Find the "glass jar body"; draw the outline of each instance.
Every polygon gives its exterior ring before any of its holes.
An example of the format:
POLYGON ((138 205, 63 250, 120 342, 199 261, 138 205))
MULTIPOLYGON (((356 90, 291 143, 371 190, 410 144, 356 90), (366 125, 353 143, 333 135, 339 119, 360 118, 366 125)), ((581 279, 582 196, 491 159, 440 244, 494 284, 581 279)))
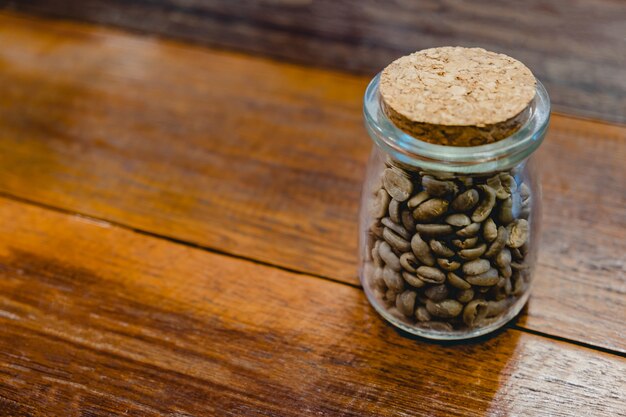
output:
POLYGON ((540 223, 541 195, 537 167, 531 156, 510 167, 475 173, 456 173, 452 171, 424 169, 417 160, 410 164, 405 157, 402 162, 374 145, 368 165, 362 196, 359 233, 360 279, 369 301, 382 316, 393 324, 411 333, 428 338, 444 340, 463 339, 478 336, 499 328, 519 313, 529 297, 537 255, 540 223))

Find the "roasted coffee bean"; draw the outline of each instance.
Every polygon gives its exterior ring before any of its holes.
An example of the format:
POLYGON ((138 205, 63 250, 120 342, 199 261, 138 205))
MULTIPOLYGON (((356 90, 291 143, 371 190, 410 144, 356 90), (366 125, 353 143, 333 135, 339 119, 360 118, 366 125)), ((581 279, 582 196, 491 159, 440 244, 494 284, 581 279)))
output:
POLYGON ((412 215, 412 212, 408 210, 404 210, 401 214, 401 222, 405 229, 410 231, 414 230, 415 226, 415 221, 412 215))
POLYGON ((418 322, 426 322, 431 320, 431 317, 427 310, 425 306, 418 306, 415 312, 415 316, 418 322))
POLYGON ((498 229, 497 237, 492 243, 487 250, 484 255, 485 257, 490 258, 496 256, 505 246, 509 236, 508 230, 501 225, 498 229))
POLYGON ((427 321, 425 322, 418 322, 416 325, 421 328, 425 329, 438 331, 445 332, 449 332, 453 330, 453 328, 452 324, 446 322, 434 321, 427 321))
POLYGON ((397 295, 396 300, 396 307, 400 313, 401 313, 405 316, 409 317, 413 316, 414 312, 415 303, 416 297, 416 292, 411 290, 407 290, 397 295))
POLYGON ((464 307, 463 312, 463 320, 465 324, 469 327, 475 327, 481 324, 481 323, 486 317, 488 309, 488 306, 486 301, 478 299, 471 301, 464 307))
POLYGON ((457 231, 456 234, 457 236, 465 238, 466 237, 472 237, 476 235, 479 232, 480 228, 480 223, 473 223, 457 231))
POLYGON ((427 175, 422 178, 422 183, 424 190, 428 192, 430 195, 440 197, 448 194, 453 195, 458 193, 458 186, 452 181, 439 180, 427 175))
POLYGON ((381 256, 380 258, 379 251, 380 242, 378 239, 371 250, 371 254, 374 264, 377 266, 383 266, 383 262, 381 256))
POLYGON ((487 248, 486 244, 482 244, 474 248, 460 250, 458 253, 459 257, 466 260, 472 260, 478 258, 484 254, 487 248))
POLYGON ((395 271, 400 271, 401 269, 400 261, 398 256, 396 256, 391 247, 386 241, 382 241, 379 247, 379 254, 383 261, 385 262, 386 266, 390 268, 395 271))
POLYGON ((418 262, 416 257, 415 256, 412 252, 406 252, 401 255, 399 259, 400 259, 400 263, 403 269, 406 271, 414 273, 416 272, 417 267, 419 267, 419 262, 418 262))
POLYGON ((383 270, 383 279, 388 288, 396 292, 401 292, 404 288, 404 282, 399 272, 394 270, 388 266, 385 266, 383 270))
POLYGON ((406 240, 410 240, 412 235, 412 234, 403 227, 400 225, 393 222, 389 217, 384 217, 386 218, 381 219, 381 224, 390 229, 398 235, 406 240))
POLYGON ((447 298, 449 293, 448 289, 445 284, 440 284, 438 285, 434 285, 429 287, 424 290, 424 295, 430 300, 435 301, 439 301, 443 300, 447 298))
POLYGON ((487 272, 491 268, 490 261, 483 259, 476 259, 466 263, 461 267, 465 275, 478 275, 487 272))
POLYGON ((507 246, 514 248, 519 248, 527 242, 529 231, 529 225, 527 220, 523 219, 519 219, 508 225, 507 228, 508 233, 507 246))
POLYGON ((483 224, 483 235, 484 237, 487 242, 492 242, 496 239, 498 231, 495 223, 492 218, 487 218, 483 224))
POLYGON ((370 214, 372 217, 377 219, 385 216, 387 212, 390 199, 390 195, 383 189, 379 189, 375 197, 372 201, 370 208, 370 214))
POLYGON ((495 190, 489 186, 484 184, 476 186, 483 191, 483 199, 474 211, 471 218, 473 222, 479 223, 485 220, 490 214, 492 210, 495 205, 496 195, 495 190))
POLYGON ((445 220, 446 223, 457 227, 463 227, 467 226, 471 224, 471 222, 470 218, 466 215, 461 213, 456 213, 458 214, 453 214, 446 217, 445 220))
POLYGON ((417 276, 423 281, 428 283, 432 283, 439 284, 445 282, 445 274, 440 270, 438 268, 426 266, 420 266, 417 270, 417 276))
POLYGON ((465 290, 460 290, 457 294, 456 299, 460 302, 464 304, 465 304, 473 300, 474 296, 474 290, 470 288, 465 290))
POLYGON ((400 202, 394 199, 392 199, 389 204, 388 209, 390 219, 395 223, 400 223, 400 202))
POLYGON ((478 237, 471 237, 473 238, 468 238, 464 240, 459 239, 455 239, 451 242, 460 249, 467 249, 475 247, 478 242, 478 237))
POLYGON ((422 191, 412 197, 407 201, 407 205, 409 209, 413 209, 418 206, 422 203, 431 198, 431 197, 426 191, 422 191))
POLYGON ((402 272, 402 277, 405 281, 406 283, 415 288, 420 288, 426 285, 426 283, 420 279, 415 275, 408 272, 402 272))
POLYGON ((453 200, 451 204, 451 208, 456 211, 462 211, 462 212, 470 210, 478 203, 479 199, 479 194, 477 190, 473 189, 470 189, 460 194, 453 200))
POLYGON ((471 288, 471 284, 470 284, 466 281, 453 272, 449 272, 447 275, 447 279, 450 284, 452 286, 461 290, 466 290, 471 288))
POLYGON ((417 206, 413 213, 415 219, 420 222, 428 222, 436 219, 443 215, 447 210, 449 204, 447 200, 436 198, 432 198, 417 206))
POLYGON ((478 286, 486 287, 498 284, 499 277, 498 272, 495 268, 490 268, 489 270, 483 273, 476 275, 467 275, 465 278, 470 284, 478 286))
POLYGON ((425 236, 433 236, 431 237, 440 236, 444 236, 452 234, 453 232, 452 226, 448 225, 436 224, 417 224, 415 228, 417 232, 425 236))
POLYGON ((394 249, 398 252, 401 253, 411 250, 410 242, 406 240, 399 236, 388 228, 383 229, 383 239, 394 249))
POLYGON ((433 266, 435 263, 435 259, 432 253, 428 244, 422 239, 417 232, 411 239, 411 248, 417 259, 423 263, 428 266, 433 266))
POLYGON ((438 260, 437 258, 437 263, 440 267, 446 271, 454 271, 458 269, 462 265, 458 262, 447 259, 439 258, 438 260))
POLYGON ((384 170, 383 177, 383 184, 385 189, 391 197, 400 202, 402 202, 408 199, 412 193, 413 189, 413 184, 406 174, 402 171, 396 168, 388 168, 384 170))
POLYGON ((459 315, 463 310, 463 305, 456 300, 451 299, 447 299, 437 302, 435 302, 429 299, 426 303, 426 308, 429 313, 433 316, 441 318, 453 318, 459 315))
POLYGON ((433 239, 434 240, 431 240, 429 245, 433 253, 434 253, 438 256, 444 257, 448 258, 454 256, 454 251, 453 251, 447 247, 441 242, 433 239))

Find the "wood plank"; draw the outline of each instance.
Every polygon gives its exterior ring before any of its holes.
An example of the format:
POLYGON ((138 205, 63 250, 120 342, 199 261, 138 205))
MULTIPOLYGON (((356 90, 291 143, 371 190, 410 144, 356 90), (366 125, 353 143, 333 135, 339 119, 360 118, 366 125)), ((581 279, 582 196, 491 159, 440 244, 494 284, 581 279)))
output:
MULTIPOLYGON (((83 25, 27 19, 5 15, 0 18, 0 186, 2 192, 299 271, 356 283, 356 217, 360 184, 370 144, 362 127, 360 100, 367 79, 149 39, 83 25)), ((623 317, 626 280, 626 163, 626 128, 556 115, 539 156, 544 170, 544 235, 536 288, 524 324, 528 328, 626 352, 623 317)))
POLYGON ((626 409, 626 359, 510 329, 494 337, 477 343, 444 345, 416 341, 397 333, 377 316, 359 289, 316 278, 304 276, 143 235, 126 230, 0 198, 0 218, 12 220, 0 223, 0 409, 30 415, 102 416, 107 415, 342 415, 346 416, 387 415, 499 416, 504 415, 618 415, 626 409))
POLYGON ((129 2, 121 0, 1 0, 8 8, 53 16, 66 17, 113 25, 223 47, 232 48, 312 65, 330 67, 373 74, 396 58, 419 49, 447 45, 480 46, 513 56, 525 62, 547 86, 556 109, 585 116, 626 123, 626 79, 623 75, 626 64, 623 23, 626 19, 626 5, 618 0, 598 0, 590 2, 559 0, 500 1, 496 4, 490 1, 427 1, 398 0, 382 4, 374 0, 314 0, 309 1, 275 0, 268 2, 217 0, 166 0, 129 2))

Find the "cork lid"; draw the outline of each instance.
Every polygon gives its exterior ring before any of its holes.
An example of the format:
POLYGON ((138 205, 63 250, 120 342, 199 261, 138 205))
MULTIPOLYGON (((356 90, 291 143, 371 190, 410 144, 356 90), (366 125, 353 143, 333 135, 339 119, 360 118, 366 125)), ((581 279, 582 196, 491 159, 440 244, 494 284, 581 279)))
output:
POLYGON ((423 50, 398 59, 385 68, 382 73, 379 88, 385 113, 400 129, 422 140, 433 143, 454 146, 472 146, 495 142, 509 136, 521 127, 528 116, 528 108, 535 95, 536 81, 531 71, 522 63, 505 55, 487 51, 481 48, 442 47, 423 50))

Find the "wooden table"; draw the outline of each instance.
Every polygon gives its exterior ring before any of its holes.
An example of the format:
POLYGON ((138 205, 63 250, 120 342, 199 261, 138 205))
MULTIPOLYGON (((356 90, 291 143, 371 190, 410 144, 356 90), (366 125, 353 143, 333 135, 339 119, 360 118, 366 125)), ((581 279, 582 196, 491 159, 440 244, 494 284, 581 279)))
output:
MULTIPOLYGON (((470 342, 443 344, 408 338, 384 322, 367 303, 356 277, 356 217, 361 181, 371 144, 362 126, 361 99, 369 76, 303 66, 80 23, 0 12, 0 416, 281 416, 285 415, 600 416, 626 416, 626 126, 554 113, 549 134, 538 155, 543 170, 544 204, 543 241, 533 297, 519 319, 494 335, 470 342)), ((613 107, 615 119, 623 116, 619 107, 613 107)))

